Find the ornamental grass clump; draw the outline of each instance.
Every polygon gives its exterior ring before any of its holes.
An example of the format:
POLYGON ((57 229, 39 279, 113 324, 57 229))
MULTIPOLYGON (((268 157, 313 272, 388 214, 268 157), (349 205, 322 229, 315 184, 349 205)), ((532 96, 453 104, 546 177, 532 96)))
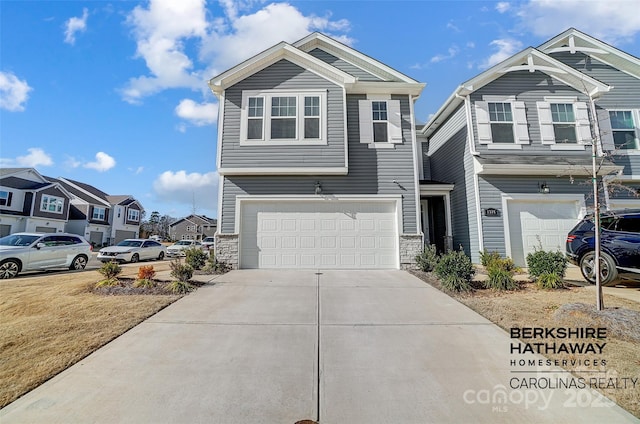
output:
POLYGON ((118 275, 121 275, 122 269, 118 262, 111 261, 103 264, 98 270, 99 273, 103 275, 106 278, 96 283, 96 287, 111 287, 119 285, 118 275))
POLYGON ((439 260, 439 259, 435 245, 430 245, 425 247, 423 251, 418 255, 416 257, 416 262, 418 267, 421 271, 428 272, 432 272, 435 268, 439 260))
POLYGON ((155 287, 156 283, 153 279, 156 273, 153 266, 149 265, 150 266, 141 266, 138 271, 137 278, 133 285, 134 287, 138 287, 149 288, 155 287))
POLYGON ((475 273, 471 259, 465 254, 463 250, 459 250, 450 252, 442 256, 438 262, 434 270, 436 274, 440 279, 443 287, 448 290, 455 291, 468 291, 472 290, 471 281, 475 273))
POLYGON ((513 278, 515 273, 516 268, 511 258, 503 258, 499 256, 492 255, 488 261, 486 266, 488 277, 484 283, 485 287, 497 290, 514 290, 519 288, 518 282, 513 278))

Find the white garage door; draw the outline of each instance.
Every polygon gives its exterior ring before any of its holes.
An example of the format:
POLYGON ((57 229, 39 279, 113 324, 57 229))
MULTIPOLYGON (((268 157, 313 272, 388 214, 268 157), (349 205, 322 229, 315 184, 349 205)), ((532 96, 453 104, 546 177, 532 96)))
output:
POLYGON ((325 269, 384 268, 398 268, 398 240, 396 207, 394 202, 359 202, 328 200, 327 201, 249 202, 242 202, 240 229, 240 268, 321 268, 325 269))
POLYGON ((534 200, 530 201, 516 200, 509 200, 508 205, 508 221, 511 246, 511 256, 517 266, 526 266, 526 256, 540 247, 544 250, 555 251, 564 251, 567 233, 577 224, 580 205, 578 201, 546 201, 534 200))

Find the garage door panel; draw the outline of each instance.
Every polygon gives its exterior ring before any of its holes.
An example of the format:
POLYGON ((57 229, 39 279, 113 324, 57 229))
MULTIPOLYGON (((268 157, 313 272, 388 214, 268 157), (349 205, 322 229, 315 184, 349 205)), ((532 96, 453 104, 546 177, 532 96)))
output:
POLYGON ((396 208, 394 202, 353 202, 347 201, 293 202, 251 202, 241 206, 240 237, 240 265, 244 268, 302 267, 343 268, 397 268, 397 249, 396 208))

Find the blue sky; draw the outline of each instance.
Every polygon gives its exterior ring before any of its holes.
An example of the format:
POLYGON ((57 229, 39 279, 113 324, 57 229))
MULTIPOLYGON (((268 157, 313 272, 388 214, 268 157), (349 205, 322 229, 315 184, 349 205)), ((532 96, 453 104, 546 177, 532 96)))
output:
POLYGON ((466 1, 301 1, 284 3, 247 0, 235 1, 169 0, 165 1, 0 1, 0 167, 34 167, 44 175, 84 181, 110 194, 131 194, 141 201, 148 214, 155 210, 178 218, 195 211, 215 218, 218 177, 215 167, 218 103, 207 87, 206 80, 280 41, 295 41, 314 31, 321 31, 428 85, 416 105, 417 119, 425 123, 459 84, 528 46, 536 46, 568 28, 576 28, 636 56, 640 56, 640 18, 637 1, 530 0, 511 2, 466 1))

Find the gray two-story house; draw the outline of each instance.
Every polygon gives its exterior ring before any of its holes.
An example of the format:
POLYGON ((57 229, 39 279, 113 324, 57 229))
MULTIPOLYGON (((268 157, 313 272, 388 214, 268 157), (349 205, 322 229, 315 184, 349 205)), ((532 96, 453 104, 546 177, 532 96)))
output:
POLYGON ((419 206, 418 159, 413 107, 424 85, 370 57, 319 33, 314 33, 293 44, 282 42, 211 79, 209 85, 220 101, 218 133, 217 169, 220 175, 218 226, 216 237, 216 256, 237 268, 404 268, 412 265, 423 244, 419 206))
POLYGON ((169 224, 169 234, 172 240, 190 240, 201 241, 210 236, 214 236, 217 230, 217 220, 203 215, 192 214, 169 224))
POLYGON ((638 142, 640 98, 640 60, 576 30, 570 29, 537 48, 528 48, 460 85, 418 134, 418 141, 421 145, 421 203, 426 242, 445 247, 461 247, 478 263, 481 250, 495 251, 512 258, 517 265, 524 266, 527 254, 537 249, 563 251, 567 233, 593 204, 594 196, 590 177, 593 171, 592 151, 596 156, 596 172, 608 185, 599 194, 605 207, 614 208, 640 206, 637 193, 640 176, 640 152, 638 142))

